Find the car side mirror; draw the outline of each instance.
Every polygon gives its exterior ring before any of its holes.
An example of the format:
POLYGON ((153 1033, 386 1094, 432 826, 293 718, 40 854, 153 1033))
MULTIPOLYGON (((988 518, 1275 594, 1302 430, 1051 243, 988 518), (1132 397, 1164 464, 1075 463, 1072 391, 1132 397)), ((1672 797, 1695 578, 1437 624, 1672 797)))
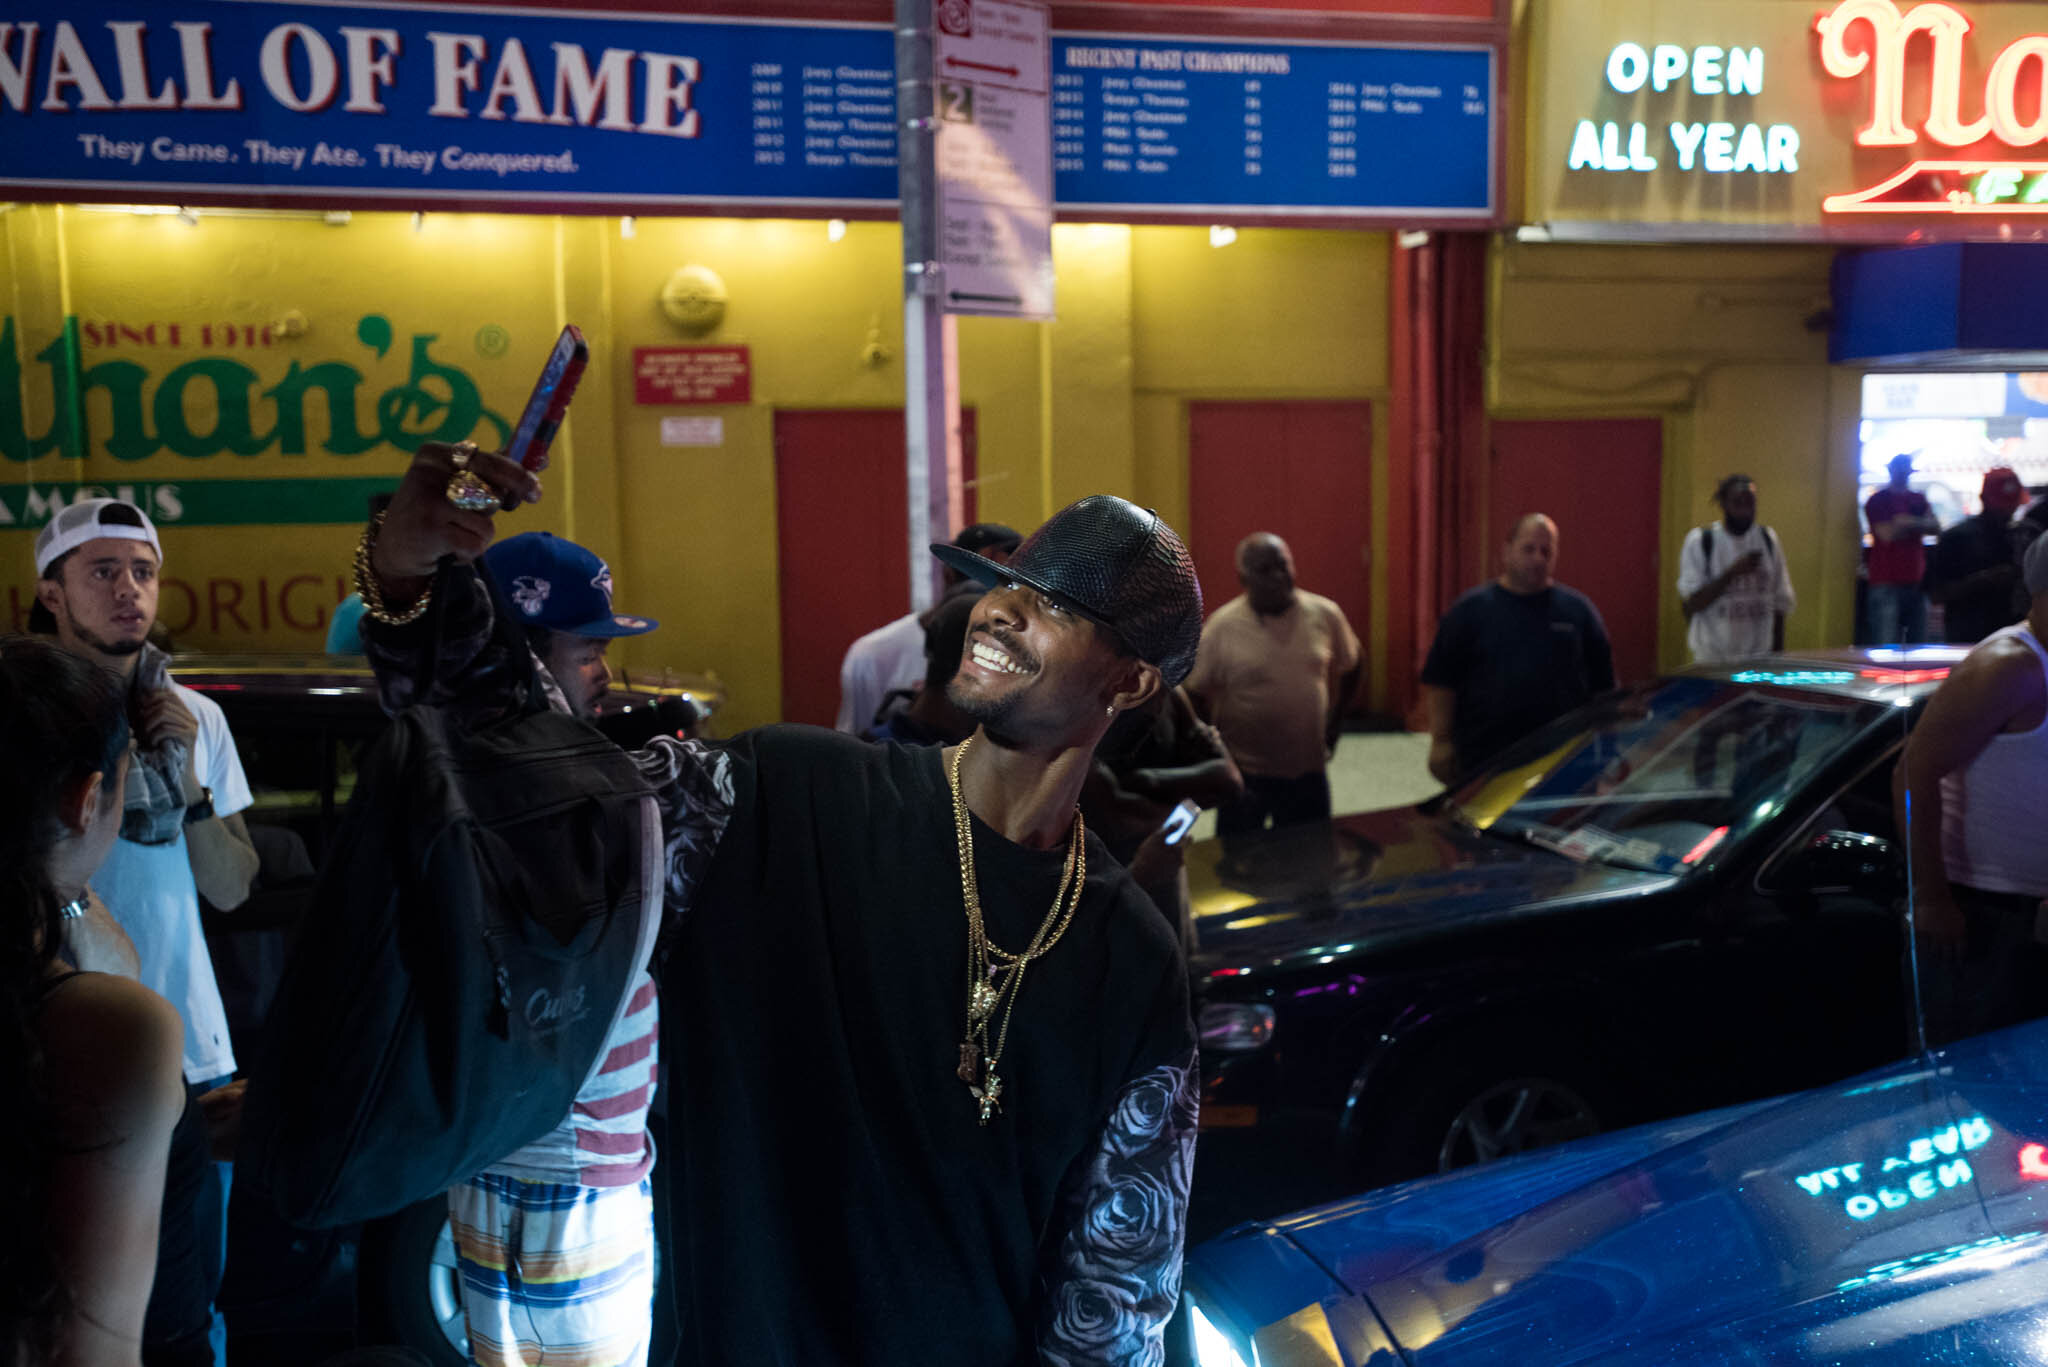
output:
POLYGON ((1874 835, 1841 830, 1828 830, 1817 835, 1787 859, 1775 881, 1782 891, 1812 894, 1848 892, 1885 900, 1897 895, 1904 887, 1904 867, 1899 848, 1890 841, 1874 835))
POLYGON ((672 735, 685 738, 698 738, 709 713, 696 699, 687 695, 663 697, 650 703, 636 700, 632 705, 602 714, 596 724, 616 744, 629 750, 643 747, 655 736, 672 735))

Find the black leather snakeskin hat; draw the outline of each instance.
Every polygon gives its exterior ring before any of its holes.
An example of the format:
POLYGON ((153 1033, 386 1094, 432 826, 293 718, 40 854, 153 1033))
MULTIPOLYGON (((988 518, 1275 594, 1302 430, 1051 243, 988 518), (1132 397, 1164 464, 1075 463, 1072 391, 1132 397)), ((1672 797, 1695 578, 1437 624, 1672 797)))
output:
POLYGON ((989 588, 1014 583, 1029 586, 1116 633, 1134 654, 1159 668, 1169 688, 1181 682, 1193 668, 1203 620, 1202 599, 1192 560, 1180 538, 1154 512, 1112 495, 1093 495, 1063 508, 1022 542, 1006 565, 953 545, 935 544, 929 549, 946 564, 989 588))

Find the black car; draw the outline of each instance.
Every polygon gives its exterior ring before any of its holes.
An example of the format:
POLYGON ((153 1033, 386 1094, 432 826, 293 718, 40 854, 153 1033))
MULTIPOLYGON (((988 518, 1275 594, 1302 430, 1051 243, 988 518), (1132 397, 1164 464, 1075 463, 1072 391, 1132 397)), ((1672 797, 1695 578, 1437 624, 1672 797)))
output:
POLYGON ((1558 720, 1430 804, 1197 846, 1188 857, 1200 950, 1192 957, 1206 1074, 1195 1233, 1376 1183, 1441 1171, 1629 1123, 1814 1086, 1890 1061, 1907 1051, 1910 1025, 1901 975, 1904 846, 1893 820, 1891 777, 1908 728, 1961 649, 1789 655, 1689 670, 1612 694, 1558 720))
MULTIPOLYGON (((248 900, 230 914, 202 905, 202 918, 237 1050, 245 1063, 263 1047, 264 1024, 298 924, 309 909, 314 883, 354 787, 357 757, 386 724, 367 662, 350 656, 186 656, 173 659, 172 678, 219 703, 231 728, 254 801, 243 814, 261 863, 248 900)), ((233 1203, 227 1279, 222 1295, 234 1360, 244 1367, 306 1367, 357 1342, 404 1344, 449 1367, 468 1361, 445 1203, 435 1199, 366 1226, 324 1231, 291 1230, 246 1200, 233 1203)), ((597 725, 622 746, 638 746, 657 733, 704 735, 724 695, 716 680, 666 675, 657 683, 622 675, 601 703, 597 725)))

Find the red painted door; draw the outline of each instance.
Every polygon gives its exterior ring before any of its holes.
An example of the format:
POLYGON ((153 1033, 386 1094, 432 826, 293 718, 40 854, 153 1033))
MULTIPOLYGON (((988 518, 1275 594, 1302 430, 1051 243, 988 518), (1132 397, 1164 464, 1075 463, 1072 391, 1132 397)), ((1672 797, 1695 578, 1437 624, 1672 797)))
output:
POLYGON ((1498 573, 1498 547, 1517 518, 1531 512, 1544 512, 1559 525, 1557 578, 1588 596, 1601 613, 1612 641, 1617 678, 1625 682, 1652 677, 1655 673, 1659 594, 1676 590, 1667 582, 1659 557, 1662 422, 1652 419, 1495 421, 1492 425, 1492 459, 1488 484, 1489 570, 1498 573))
POLYGON ((1287 541, 1295 559, 1298 585, 1336 601, 1363 642, 1368 634, 1371 420, 1368 402, 1199 402, 1190 404, 1190 545, 1203 591, 1205 611, 1212 611, 1240 592, 1235 569, 1235 546, 1247 534, 1269 530, 1287 541))
MULTIPOLYGON (((909 611, 910 583, 906 554, 908 527, 903 418, 901 410, 781 410, 775 416, 780 632, 782 659, 782 716, 785 721, 831 726, 837 713, 839 665, 853 639, 909 611)), ((975 520, 973 412, 962 410, 962 438, 967 520, 975 520)))

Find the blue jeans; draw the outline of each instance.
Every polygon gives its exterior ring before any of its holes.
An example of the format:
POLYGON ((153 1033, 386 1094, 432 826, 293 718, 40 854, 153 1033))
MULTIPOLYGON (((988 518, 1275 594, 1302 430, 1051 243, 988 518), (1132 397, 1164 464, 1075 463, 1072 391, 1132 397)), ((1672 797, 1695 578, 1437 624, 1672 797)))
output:
POLYGON ((1872 644, 1916 644, 1924 642, 1926 637, 1926 601, 1917 583, 1873 583, 1868 586, 1866 599, 1872 644))
POLYGON ((219 1166, 212 1160, 207 1128, 197 1099, 212 1083, 187 1084, 187 1104, 171 1138, 159 1234, 156 1271, 145 1315, 141 1359, 145 1367, 213 1367, 218 1361, 213 1304, 221 1279, 224 1235, 223 1202, 219 1166))

